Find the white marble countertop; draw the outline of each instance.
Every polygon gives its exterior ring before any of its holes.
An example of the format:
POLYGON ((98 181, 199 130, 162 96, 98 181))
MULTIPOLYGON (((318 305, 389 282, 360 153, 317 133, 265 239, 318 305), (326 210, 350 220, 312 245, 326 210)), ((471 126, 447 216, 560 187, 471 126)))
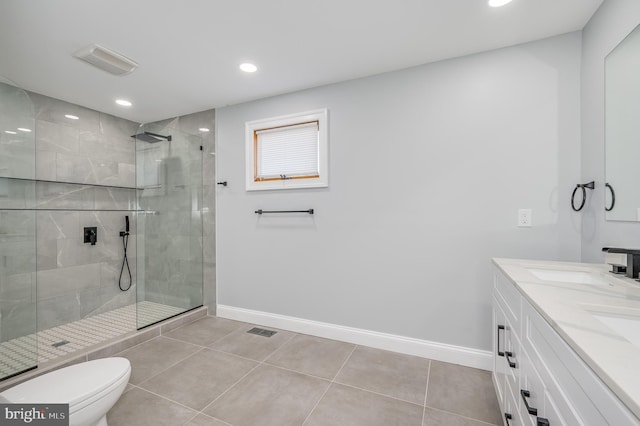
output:
POLYGON ((593 264, 496 258, 492 261, 511 279, 524 296, 596 374, 639 419, 640 417, 640 342, 633 343, 598 319, 595 315, 600 315, 637 320, 640 328, 640 283, 620 275, 615 275, 609 272, 610 266, 602 264, 593 264), (535 275, 530 269, 539 270, 564 271, 584 272, 601 283, 589 284, 542 280, 535 275))

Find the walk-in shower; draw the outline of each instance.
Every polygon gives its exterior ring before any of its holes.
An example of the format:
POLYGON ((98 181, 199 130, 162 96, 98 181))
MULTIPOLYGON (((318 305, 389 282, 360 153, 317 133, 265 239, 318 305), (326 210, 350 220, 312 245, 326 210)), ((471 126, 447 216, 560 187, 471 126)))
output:
POLYGON ((0 381, 66 355, 100 344, 203 305, 203 221, 202 136, 183 130, 178 119, 143 125, 23 90, 0 78, 0 381))

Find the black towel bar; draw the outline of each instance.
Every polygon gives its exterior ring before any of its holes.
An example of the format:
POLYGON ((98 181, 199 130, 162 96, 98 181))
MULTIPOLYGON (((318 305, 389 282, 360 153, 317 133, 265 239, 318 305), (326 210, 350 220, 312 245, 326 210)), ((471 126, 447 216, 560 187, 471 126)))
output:
POLYGON ((313 215, 314 213, 314 209, 302 210, 284 210, 268 211, 260 209, 253 212, 260 215, 264 214, 277 213, 309 213, 307 214, 313 215))

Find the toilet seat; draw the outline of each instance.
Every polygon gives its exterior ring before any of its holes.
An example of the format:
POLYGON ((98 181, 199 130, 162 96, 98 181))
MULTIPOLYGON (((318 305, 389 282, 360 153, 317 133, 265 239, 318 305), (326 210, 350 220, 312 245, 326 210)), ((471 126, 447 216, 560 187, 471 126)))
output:
POLYGON ((125 358, 113 357, 85 362, 60 369, 35 378, 4 391, 0 395, 13 403, 67 403, 70 407, 70 414, 81 409, 108 394, 128 379, 131 370, 129 361, 125 358))

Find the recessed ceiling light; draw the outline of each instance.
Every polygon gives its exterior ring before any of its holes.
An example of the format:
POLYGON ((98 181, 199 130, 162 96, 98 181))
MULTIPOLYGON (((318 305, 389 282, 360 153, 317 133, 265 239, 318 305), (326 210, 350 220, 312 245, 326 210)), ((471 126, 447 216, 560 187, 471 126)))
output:
POLYGON ((16 130, 18 130, 24 132, 32 132, 32 130, 27 128, 23 128, 21 127, 16 130))
POLYGON ((69 119, 76 120, 80 119, 79 118, 79 117, 74 115, 68 114, 66 114, 65 117, 69 119))
POLYGON ((17 132, 8 130, 5 130, 5 133, 14 135, 18 133, 17 132))
POLYGON ((254 64, 250 63, 243 63, 239 65, 240 70, 241 70, 248 73, 252 73, 257 71, 257 68, 254 64))
POLYGON ((128 107, 132 106, 132 104, 130 101, 122 99, 119 99, 115 101, 118 105, 128 107))
POLYGON ((505 5, 511 2, 513 0, 489 0, 488 2, 489 6, 494 7, 500 7, 505 5))
POLYGON ((202 127, 202 128, 197 129, 201 132, 209 132, 210 130, 211 129, 207 128, 202 127))

